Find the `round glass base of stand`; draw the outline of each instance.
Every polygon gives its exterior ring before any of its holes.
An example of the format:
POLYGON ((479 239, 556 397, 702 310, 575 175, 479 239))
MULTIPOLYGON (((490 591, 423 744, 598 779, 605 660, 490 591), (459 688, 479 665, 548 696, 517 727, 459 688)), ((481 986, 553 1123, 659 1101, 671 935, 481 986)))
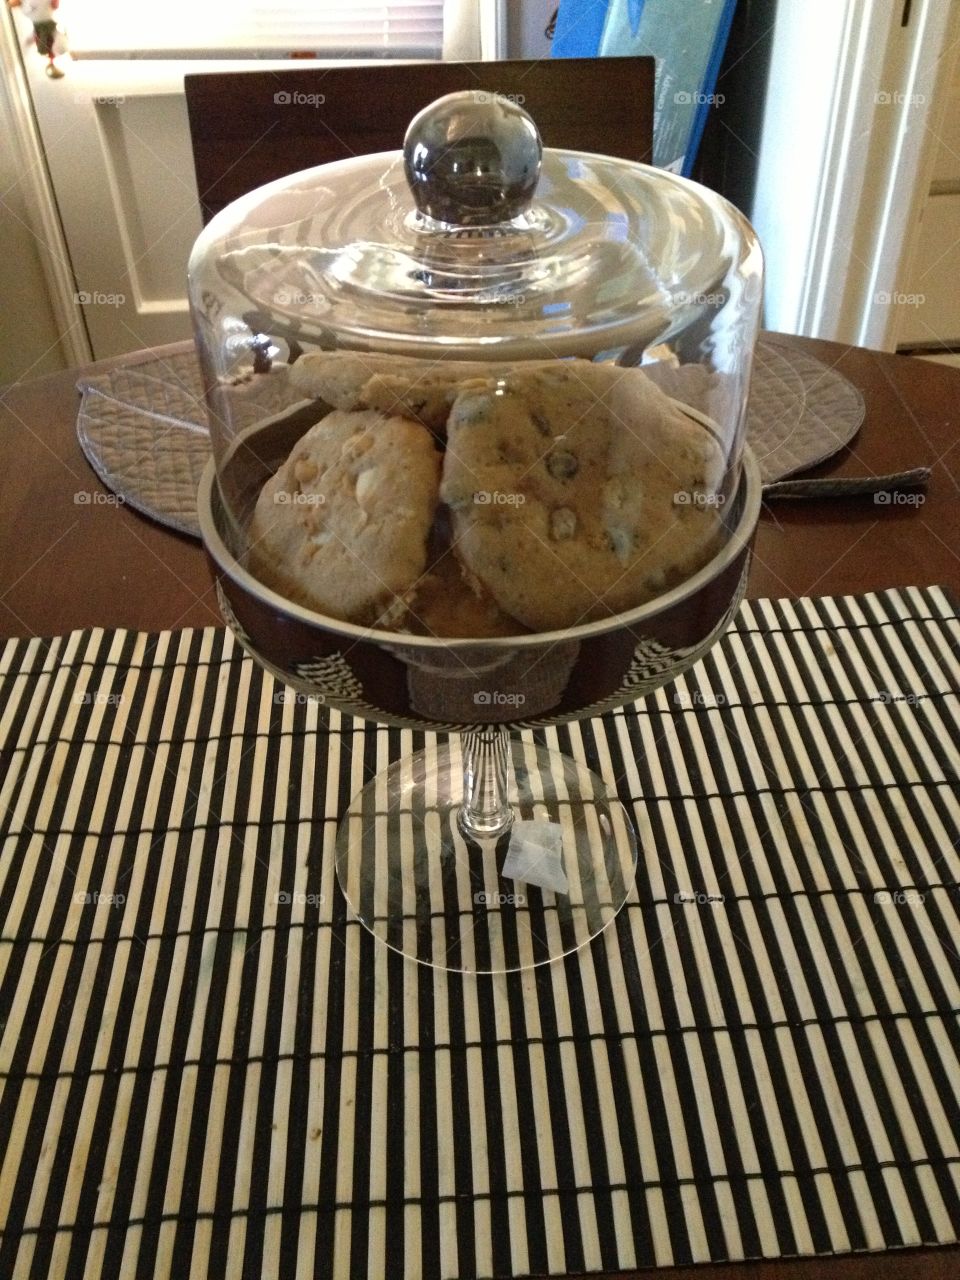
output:
POLYGON ((439 743, 389 766, 355 796, 337 831, 336 864, 340 887, 360 921, 384 944, 423 964, 466 973, 510 972, 550 962, 584 946, 613 920, 634 886, 637 851, 634 829, 625 809, 598 775, 565 756, 510 737, 502 730, 491 728, 439 743))

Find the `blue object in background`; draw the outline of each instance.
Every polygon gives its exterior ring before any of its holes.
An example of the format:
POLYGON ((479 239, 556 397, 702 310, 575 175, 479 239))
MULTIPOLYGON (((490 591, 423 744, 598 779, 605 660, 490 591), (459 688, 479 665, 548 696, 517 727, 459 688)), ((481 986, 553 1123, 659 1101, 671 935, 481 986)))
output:
POLYGON ((598 55, 610 0, 561 0, 558 11, 556 26, 552 44, 552 57, 589 57, 598 55))
POLYGON ((737 0, 631 0, 561 0, 553 46, 553 57, 587 56, 652 55, 656 60, 653 163, 690 176, 710 109, 717 103, 714 92, 737 0))

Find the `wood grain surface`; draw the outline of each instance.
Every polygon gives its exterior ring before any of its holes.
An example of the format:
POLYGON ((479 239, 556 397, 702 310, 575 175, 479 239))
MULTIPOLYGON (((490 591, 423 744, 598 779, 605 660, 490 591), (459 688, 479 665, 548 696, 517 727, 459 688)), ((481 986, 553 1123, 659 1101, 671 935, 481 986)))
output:
MULTIPOLYGON (((113 503, 81 453, 74 428, 79 401, 74 370, 5 389, 0 402, 0 635, 49 635, 92 625, 156 630, 219 623, 210 576, 199 544, 113 503), (76 500, 80 494, 100 495, 87 503, 76 500)), ((931 483, 922 505, 879 505, 870 497, 783 501, 765 505, 757 537, 749 587, 750 597, 841 594, 915 584, 939 583, 956 587, 960 578, 960 370, 939 364, 806 339, 792 339, 797 346, 835 367, 863 391, 866 403, 865 421, 852 445, 809 475, 877 475, 923 465, 932 467, 931 483)))

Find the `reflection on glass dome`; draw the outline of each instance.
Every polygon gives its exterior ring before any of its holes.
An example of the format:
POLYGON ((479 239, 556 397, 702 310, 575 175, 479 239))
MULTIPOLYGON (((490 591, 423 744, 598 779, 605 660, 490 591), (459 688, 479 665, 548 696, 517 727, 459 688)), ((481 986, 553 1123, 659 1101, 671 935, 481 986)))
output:
MULTIPOLYGON (((723 199, 673 174, 601 156, 545 151, 524 112, 471 93, 435 103, 411 125, 406 154, 362 157, 292 175, 248 195, 216 216, 197 241, 190 263, 191 304, 215 451, 200 494, 201 523, 225 618, 252 656, 295 688, 343 711, 414 729, 465 730, 464 748, 413 762, 357 798, 338 840, 338 874, 347 897, 374 933, 418 959, 447 964, 419 934, 399 945, 394 905, 399 886, 416 877, 402 843, 386 852, 370 836, 364 814, 384 811, 386 827, 425 802, 442 857, 456 860, 508 833, 517 816, 547 805, 576 891, 551 899, 565 922, 563 942, 543 959, 581 945, 614 917, 628 890, 636 846, 627 817, 596 775, 508 747, 504 725, 548 725, 598 713, 673 680, 721 636, 744 590, 760 495, 758 473, 741 445, 761 292, 761 255, 749 224, 723 199), (459 130, 451 163, 441 163, 443 138, 459 130), (546 785, 544 769, 566 780, 558 792, 546 785)), ((439 877, 422 907, 462 891, 439 877)), ((503 849, 489 866, 502 873, 503 849)))

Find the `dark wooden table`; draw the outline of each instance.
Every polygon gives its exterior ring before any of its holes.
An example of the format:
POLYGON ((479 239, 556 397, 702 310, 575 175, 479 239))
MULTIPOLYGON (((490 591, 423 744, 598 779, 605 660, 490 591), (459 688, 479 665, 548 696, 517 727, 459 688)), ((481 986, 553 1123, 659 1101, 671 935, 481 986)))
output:
MULTIPOLYGON (((49 635, 93 625, 153 630, 220 623, 210 576, 198 543, 167 530, 128 508, 76 502, 79 493, 106 494, 81 452, 74 431, 78 403, 73 370, 23 384, 0 393, 0 635, 49 635)), ((806 339, 795 339, 796 345, 838 369, 864 392, 867 418, 854 444, 811 474, 836 475, 881 474, 923 464, 933 467, 932 481, 922 506, 877 506, 870 497, 776 502, 763 509, 748 593, 753 597, 851 593, 911 584, 956 583, 960 580, 960 370, 923 361, 806 339)))
MULTIPOLYGON (((106 493, 83 457, 75 436, 77 370, 9 388, 0 394, 0 636, 52 635, 89 625, 153 630, 219 624, 211 577, 198 543, 162 528, 129 508, 75 501, 78 494, 106 493)), ((870 497, 779 502, 764 506, 748 592, 753 597, 853 593, 913 584, 959 584, 960 571, 960 370, 913 359, 807 339, 793 339, 799 347, 839 370, 864 392, 867 417, 853 445, 810 474, 837 476, 877 475, 926 464, 933 470, 925 502, 918 506, 877 506, 870 497)), ((671 1280, 795 1280, 954 1280, 960 1273, 960 1246, 838 1258, 670 1269, 643 1274, 671 1280)))

